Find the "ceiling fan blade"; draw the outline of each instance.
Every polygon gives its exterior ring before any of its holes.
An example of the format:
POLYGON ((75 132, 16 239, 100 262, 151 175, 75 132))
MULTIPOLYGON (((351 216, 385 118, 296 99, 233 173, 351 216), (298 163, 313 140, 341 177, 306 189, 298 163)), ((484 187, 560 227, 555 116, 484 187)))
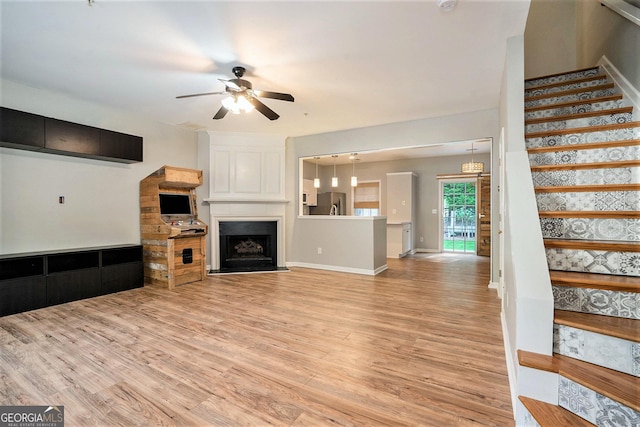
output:
POLYGON ((293 102, 294 101, 294 97, 292 95, 288 94, 275 92, 265 91, 255 90, 254 92, 256 96, 267 98, 276 99, 280 100, 293 102))
POLYGON ((228 88, 238 91, 242 90, 242 88, 235 83, 236 82, 230 80, 218 79, 220 81, 228 88))
POLYGON ((249 97, 248 100, 255 108, 257 110, 271 120, 275 120, 279 118, 279 115, 257 99, 253 97, 249 97))
POLYGON ((208 93, 202 93, 186 95, 177 96, 176 98, 179 99, 193 97, 204 96, 211 95, 215 95, 226 94, 226 92, 212 92, 208 93))
POLYGON ((229 110, 223 106, 218 110, 218 111, 213 118, 214 119, 216 120, 221 119, 225 117, 229 110))

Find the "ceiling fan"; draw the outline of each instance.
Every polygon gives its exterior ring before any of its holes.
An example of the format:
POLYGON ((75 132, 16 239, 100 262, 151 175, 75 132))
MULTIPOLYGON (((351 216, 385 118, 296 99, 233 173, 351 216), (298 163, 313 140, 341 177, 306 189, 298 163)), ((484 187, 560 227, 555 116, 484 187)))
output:
POLYGON ((264 104, 257 98, 261 97, 293 102, 295 98, 289 94, 268 91, 252 90, 252 83, 242 78, 247 69, 240 66, 235 66, 232 70, 236 78, 228 80, 219 79, 225 86, 225 92, 214 92, 177 96, 178 99, 199 96, 228 94, 229 96, 222 100, 222 106, 212 119, 222 119, 230 111, 235 114, 239 114, 242 111, 248 112, 254 108, 271 120, 276 120, 280 116, 264 104))

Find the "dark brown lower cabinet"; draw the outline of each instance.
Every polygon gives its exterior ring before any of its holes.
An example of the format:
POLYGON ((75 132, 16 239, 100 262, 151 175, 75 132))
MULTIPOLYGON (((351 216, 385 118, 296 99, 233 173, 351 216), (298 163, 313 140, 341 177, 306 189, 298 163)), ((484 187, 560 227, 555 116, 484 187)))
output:
POLYGON ((142 254, 142 245, 125 245, 96 248, 91 248, 68 251, 7 255, 0 255, 0 316, 8 315, 59 304, 140 287, 144 285, 142 254))

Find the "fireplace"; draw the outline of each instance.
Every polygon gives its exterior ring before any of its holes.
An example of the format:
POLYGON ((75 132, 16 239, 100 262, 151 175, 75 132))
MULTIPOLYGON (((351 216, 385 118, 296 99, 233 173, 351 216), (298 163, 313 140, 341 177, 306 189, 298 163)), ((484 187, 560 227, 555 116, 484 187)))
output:
POLYGON ((268 271, 277 270, 277 240, 277 221, 219 221, 219 272, 235 272, 268 271))

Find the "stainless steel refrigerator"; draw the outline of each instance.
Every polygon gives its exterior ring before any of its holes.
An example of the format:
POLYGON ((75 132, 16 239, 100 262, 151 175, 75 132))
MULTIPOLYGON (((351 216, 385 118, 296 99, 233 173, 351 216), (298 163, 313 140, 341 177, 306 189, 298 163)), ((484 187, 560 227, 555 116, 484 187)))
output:
POLYGON ((327 192, 317 194, 317 206, 311 206, 308 212, 312 215, 346 215, 346 193, 334 192, 327 192))

